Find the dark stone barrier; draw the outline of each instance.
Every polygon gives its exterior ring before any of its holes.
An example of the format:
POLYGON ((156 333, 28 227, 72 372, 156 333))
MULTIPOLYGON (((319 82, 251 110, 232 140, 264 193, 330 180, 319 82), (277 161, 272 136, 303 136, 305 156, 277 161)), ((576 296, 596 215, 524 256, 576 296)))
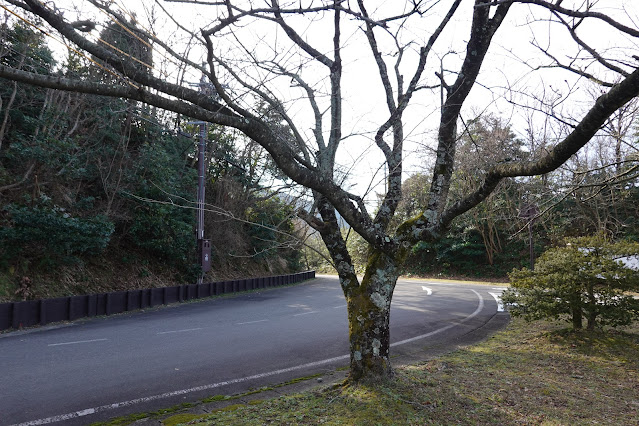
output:
POLYGON ((198 284, 115 292, 110 293, 75 296, 19 302, 0 303, 0 331, 12 328, 16 329, 38 325, 45 325, 50 323, 104 315, 109 315, 151 307, 224 294, 268 288, 277 286, 297 283, 309 279, 315 278, 315 270, 300 273, 281 276, 255 278, 198 284))

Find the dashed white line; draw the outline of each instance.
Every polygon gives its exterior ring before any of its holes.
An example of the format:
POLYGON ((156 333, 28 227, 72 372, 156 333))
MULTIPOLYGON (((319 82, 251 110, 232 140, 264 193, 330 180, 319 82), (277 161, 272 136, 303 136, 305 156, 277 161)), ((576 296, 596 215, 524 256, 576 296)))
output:
POLYGON ((191 329, 187 329, 177 330, 158 332, 155 334, 159 335, 176 333, 190 332, 193 331, 202 330, 202 328, 193 328, 191 329))
POLYGON ((494 298, 497 303, 497 311, 500 312, 504 312, 504 306, 501 300, 500 294, 489 292, 490 295, 494 298))
POLYGON ((333 309, 338 309, 343 308, 348 306, 346 304, 342 304, 344 305, 334 306, 333 309))
POLYGON ((422 290, 426 291, 427 293, 427 295, 432 295, 432 289, 428 287, 424 286, 422 286, 422 290))
POLYGON ((75 344, 90 343, 102 341, 106 341, 109 339, 103 338, 101 339, 96 339, 79 341, 65 342, 49 344, 47 346, 51 347, 55 346, 70 345, 75 344))
MULTIPOLYGON (((300 365, 278 370, 230 380, 197 387, 169 392, 157 395, 90 408, 66 414, 35 420, 14 425, 12 426, 31 426, 47 424, 73 419, 101 412, 138 404, 172 397, 200 391, 204 391, 232 384, 240 383, 290 372, 318 366, 349 359, 350 355, 344 355, 336 357, 300 365)), ((447 330, 463 323, 477 316, 484 306, 484 301, 481 295, 474 290, 470 290, 476 294, 479 299, 479 304, 475 311, 466 317, 452 324, 422 335, 392 343, 391 347, 398 346, 428 337, 447 330)))
POLYGON ((263 320, 259 320, 243 322, 236 323, 236 325, 243 325, 259 323, 264 322, 270 321, 267 319, 261 319, 263 320))
POLYGON ((294 316, 300 316, 307 315, 311 314, 318 313, 318 311, 308 311, 310 312, 305 312, 297 314, 292 315, 294 316))

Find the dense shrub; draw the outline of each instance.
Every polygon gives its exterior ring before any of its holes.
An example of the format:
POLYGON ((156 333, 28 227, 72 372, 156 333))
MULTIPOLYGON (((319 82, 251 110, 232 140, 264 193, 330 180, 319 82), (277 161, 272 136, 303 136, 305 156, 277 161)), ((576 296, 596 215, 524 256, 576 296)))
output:
POLYGON ((4 208, 5 220, 0 231, 0 255, 5 262, 13 260, 17 257, 27 254, 32 257, 39 257, 44 263, 52 263, 56 262, 71 263, 78 261, 78 255, 95 255, 101 253, 107 246, 114 229, 113 223, 106 217, 100 215, 88 218, 73 217, 60 208, 38 207, 29 207, 9 205, 4 208))
POLYGON ((512 315, 521 316, 528 320, 550 318, 570 321, 575 329, 581 329, 584 317, 587 321, 587 329, 594 329, 596 325, 604 325, 615 326, 626 325, 639 318, 639 301, 626 292, 639 290, 639 270, 628 267, 619 259, 630 256, 636 256, 639 252, 639 244, 628 242, 610 242, 600 236, 569 239, 567 245, 550 249, 541 255, 533 271, 525 268, 513 271, 511 275, 512 287, 502 295, 502 299, 509 306, 512 315))

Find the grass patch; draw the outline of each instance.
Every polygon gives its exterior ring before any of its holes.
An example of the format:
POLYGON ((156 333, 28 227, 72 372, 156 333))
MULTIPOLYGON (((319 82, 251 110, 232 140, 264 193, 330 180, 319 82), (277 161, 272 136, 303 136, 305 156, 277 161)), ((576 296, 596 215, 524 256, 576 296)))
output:
POLYGON ((622 332, 616 331, 588 333, 567 331, 556 324, 544 322, 526 323, 516 318, 506 330, 479 344, 424 363, 397 369, 395 379, 386 383, 330 388, 265 401, 258 405, 237 405, 230 411, 220 411, 190 419, 189 423, 202 425, 233 424, 253 425, 278 424, 382 425, 389 424, 499 424, 503 425, 526 424, 552 425, 561 424, 590 424, 635 425, 639 416, 639 325, 622 332))
MULTIPOLYGON (((203 399, 196 403, 184 403, 171 407, 152 412, 142 413, 138 413, 117 417, 105 422, 96 422, 91 424, 91 426, 122 426, 131 424, 139 420, 151 418, 162 418, 168 414, 179 413, 162 420, 163 424, 169 426, 191 422, 209 417, 209 414, 193 414, 186 412, 188 409, 202 404, 225 401, 236 400, 248 396, 253 395, 305 381, 323 376, 320 373, 297 378, 276 385, 263 387, 250 390, 246 392, 232 395, 214 395, 203 399)), ((245 406, 245 404, 233 404, 213 411, 232 411, 245 406)), ((252 406, 259 405, 265 401, 261 400, 251 400, 246 405, 252 406)))
POLYGON ((168 418, 162 421, 163 426, 173 426, 190 422, 197 419, 201 419, 202 415, 186 413, 182 413, 168 418))
POLYGON ((124 416, 114 418, 104 422, 97 422, 91 423, 91 426, 122 426, 131 424, 139 420, 150 418, 155 418, 169 414, 186 410, 193 407, 196 404, 190 403, 183 403, 153 412, 141 413, 136 413, 124 416))
POLYGON ((293 379, 273 386, 273 388, 279 388, 290 385, 302 382, 316 378, 322 377, 324 375, 320 373, 316 374, 310 375, 293 379))

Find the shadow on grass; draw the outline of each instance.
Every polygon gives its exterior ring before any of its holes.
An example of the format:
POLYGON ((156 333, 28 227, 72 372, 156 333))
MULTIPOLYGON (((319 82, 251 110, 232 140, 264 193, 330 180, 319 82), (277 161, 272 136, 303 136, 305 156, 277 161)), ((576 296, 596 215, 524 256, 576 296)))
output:
POLYGON ((639 333, 633 333, 617 330, 574 331, 570 329, 562 329, 550 333, 549 338, 551 342, 560 345, 587 356, 599 358, 612 361, 620 361, 628 363, 630 368, 639 369, 639 357, 635 355, 639 352, 639 333))

